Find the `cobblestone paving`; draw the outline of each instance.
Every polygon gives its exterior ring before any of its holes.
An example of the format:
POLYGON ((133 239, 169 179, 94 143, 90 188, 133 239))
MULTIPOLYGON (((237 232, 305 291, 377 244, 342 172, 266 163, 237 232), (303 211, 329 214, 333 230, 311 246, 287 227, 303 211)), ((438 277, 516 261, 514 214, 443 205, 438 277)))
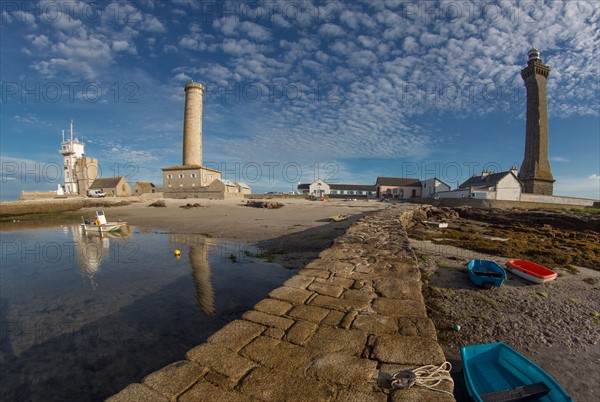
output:
MULTIPOLYGON (((432 321, 427 317, 421 290, 420 275, 414 253, 409 246, 403 223, 411 218, 415 206, 394 206, 358 221, 315 260, 237 320, 230 323, 209 338, 207 342, 190 350, 183 361, 176 362, 145 377, 141 382, 130 385, 108 400, 113 401, 419 401, 455 401, 450 395, 414 386, 408 390, 390 390, 389 379, 397 370, 430 364, 440 364, 445 361, 432 321)), ((439 387, 452 392, 452 385, 445 380, 439 387)))

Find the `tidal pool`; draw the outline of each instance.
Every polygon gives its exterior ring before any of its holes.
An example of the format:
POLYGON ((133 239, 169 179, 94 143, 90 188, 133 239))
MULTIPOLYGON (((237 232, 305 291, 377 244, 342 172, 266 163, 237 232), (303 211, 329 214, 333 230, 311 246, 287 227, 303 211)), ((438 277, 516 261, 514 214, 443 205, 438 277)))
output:
POLYGON ((205 340, 218 329, 241 315, 296 272, 249 256, 258 252, 252 246, 193 235, 141 232, 130 226, 119 234, 102 236, 80 233, 77 225, 44 229, 1 231, 0 303, 0 399, 6 401, 100 401, 133 382, 138 382, 147 374, 184 357, 186 351, 205 340), (175 250, 181 250, 180 258, 175 257, 175 250))

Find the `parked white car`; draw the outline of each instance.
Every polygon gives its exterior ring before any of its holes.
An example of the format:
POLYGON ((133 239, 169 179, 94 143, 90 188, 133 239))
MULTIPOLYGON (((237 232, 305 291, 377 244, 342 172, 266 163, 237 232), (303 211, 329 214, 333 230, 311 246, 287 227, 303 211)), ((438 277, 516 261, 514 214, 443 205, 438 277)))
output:
POLYGON ((106 193, 101 190, 88 190, 88 197, 97 198, 101 198, 106 197, 106 193))

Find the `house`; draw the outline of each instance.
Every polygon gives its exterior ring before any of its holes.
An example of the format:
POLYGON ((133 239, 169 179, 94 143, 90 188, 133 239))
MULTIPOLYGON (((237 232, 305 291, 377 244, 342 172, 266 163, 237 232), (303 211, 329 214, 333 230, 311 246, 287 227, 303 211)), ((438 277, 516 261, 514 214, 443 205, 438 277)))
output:
POLYGON ((421 197, 422 191, 422 185, 420 180, 415 178, 405 178, 383 177, 377 177, 376 184, 375 183, 377 198, 402 199, 408 199, 414 197, 421 197))
POLYGON ((451 190, 450 186, 435 177, 433 178, 421 181, 422 188, 421 197, 424 198, 433 198, 437 196, 441 192, 446 192, 451 190))
POLYGON ((94 180, 90 186, 88 190, 100 190, 104 192, 109 196, 131 196, 131 186, 127 183, 125 178, 121 176, 122 177, 108 178, 99 178, 94 180))
POLYGON ((511 170, 499 173, 487 171, 483 171, 480 176, 473 176, 458 186, 457 190, 437 193, 440 198, 467 198, 486 199, 505 200, 520 201, 522 189, 522 184, 517 177, 518 172, 516 168, 512 168, 511 170))
POLYGON ((239 193, 244 194, 251 194, 251 188, 246 184, 242 182, 234 182, 234 184, 236 187, 239 193))
POLYGON ((153 183, 149 182, 135 182, 134 187, 133 194, 137 196, 140 195, 148 193, 153 193, 158 192, 157 188, 153 183))
POLYGON ((318 197, 328 196, 332 198, 374 198, 376 193, 376 188, 374 185, 354 184, 331 184, 325 183, 322 179, 318 179, 317 181, 310 183, 299 184, 297 188, 299 194, 312 195, 318 197))

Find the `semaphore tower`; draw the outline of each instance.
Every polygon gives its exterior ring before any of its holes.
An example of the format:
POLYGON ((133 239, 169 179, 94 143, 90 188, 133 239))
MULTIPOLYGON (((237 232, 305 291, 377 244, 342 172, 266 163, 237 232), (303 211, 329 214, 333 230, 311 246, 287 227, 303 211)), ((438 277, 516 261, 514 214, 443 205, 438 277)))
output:
POLYGON ((529 59, 525 68, 521 70, 521 76, 526 86, 527 100, 525 154, 518 177, 524 185, 523 192, 544 195, 552 195, 554 182, 548 157, 548 122, 546 92, 546 83, 551 68, 543 64, 538 49, 532 48, 528 53, 529 59))

